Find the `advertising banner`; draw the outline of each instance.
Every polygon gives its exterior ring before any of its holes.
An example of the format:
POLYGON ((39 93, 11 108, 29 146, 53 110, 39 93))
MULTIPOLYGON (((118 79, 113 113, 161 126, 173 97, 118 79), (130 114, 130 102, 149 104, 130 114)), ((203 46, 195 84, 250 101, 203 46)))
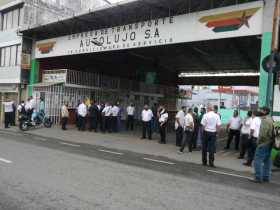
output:
POLYGON ((147 47, 172 44, 218 39, 256 35, 262 34, 263 8, 263 1, 242 4, 194 13, 173 16, 125 25, 74 34, 69 35, 46 40, 38 41, 36 47, 35 58, 41 58, 99 52, 127 49, 147 47))

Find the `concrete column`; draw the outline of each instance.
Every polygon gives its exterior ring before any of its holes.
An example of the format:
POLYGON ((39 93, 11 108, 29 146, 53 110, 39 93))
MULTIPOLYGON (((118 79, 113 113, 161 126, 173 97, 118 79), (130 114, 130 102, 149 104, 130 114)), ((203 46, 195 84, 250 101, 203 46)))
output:
POLYGON ((31 64, 31 69, 29 77, 28 95, 29 96, 31 96, 33 92, 33 84, 37 83, 38 82, 39 70, 39 61, 36 59, 32 59, 31 64))
MULTIPOLYGON (((271 53, 272 36, 273 26, 273 18, 274 12, 275 0, 270 0, 266 2, 264 6, 263 19, 263 31, 262 35, 261 52, 261 58, 260 63, 262 63, 262 61, 265 57, 271 53)), ((260 70, 259 89, 259 106, 264 106, 266 101, 267 87, 268 75, 263 69, 261 64, 260 66, 260 70)))

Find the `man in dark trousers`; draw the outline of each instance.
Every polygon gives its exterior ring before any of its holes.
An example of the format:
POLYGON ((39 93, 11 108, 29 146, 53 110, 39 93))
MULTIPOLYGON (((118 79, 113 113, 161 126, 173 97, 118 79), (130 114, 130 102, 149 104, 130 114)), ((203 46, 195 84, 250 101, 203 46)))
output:
POLYGON ((192 140, 193 146, 192 144, 193 149, 196 149, 197 147, 197 141, 199 129, 199 120, 198 107, 195 107, 192 114, 193 115, 194 125, 192 140))
POLYGON ((94 101, 92 99, 89 109, 89 131, 95 130, 93 131, 97 132, 98 120, 99 111, 98 107, 94 101))
POLYGON ((240 131, 242 124, 242 120, 239 116, 239 114, 237 110, 235 110, 233 116, 230 120, 228 124, 227 125, 228 138, 227 143, 224 149, 229 149, 233 138, 235 138, 235 150, 239 150, 240 132, 240 131))
POLYGON ((13 103, 14 105, 13 101, 9 100, 8 101, 3 103, 4 107, 5 119, 5 128, 9 128, 9 126, 10 126, 12 122, 13 110, 14 110, 13 107, 13 103))
POLYGON ((130 104, 127 108, 127 120, 126 129, 128 130, 130 129, 132 131, 134 127, 134 120, 135 108, 134 104, 130 104))
POLYGON ((214 164, 214 154, 216 150, 216 146, 217 132, 219 128, 221 125, 221 121, 220 116, 213 111, 213 106, 209 105, 208 105, 207 109, 207 113, 203 116, 201 123, 204 129, 202 144, 202 163, 205 167, 207 164, 207 151, 209 154, 209 166, 211 167, 215 167, 214 164))
POLYGON ((153 113, 151 109, 150 110, 147 104, 144 107, 144 108, 141 115, 142 123, 143 127, 142 132, 142 138, 140 139, 145 139, 146 137, 146 133, 148 133, 148 137, 151 141, 152 137, 152 131, 151 124, 153 116, 153 113))
POLYGON ((176 145, 177 147, 181 147, 183 139, 184 125, 184 120, 185 116, 186 108, 187 107, 183 106, 182 105, 181 110, 178 111, 175 118, 175 122, 176 138, 176 145))

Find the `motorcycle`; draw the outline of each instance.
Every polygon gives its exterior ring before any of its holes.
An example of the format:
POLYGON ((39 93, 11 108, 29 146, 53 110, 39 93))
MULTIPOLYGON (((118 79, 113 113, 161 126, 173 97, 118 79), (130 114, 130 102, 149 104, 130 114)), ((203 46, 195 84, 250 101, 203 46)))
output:
POLYGON ((33 120, 30 120, 28 116, 25 114, 20 115, 19 118, 19 129, 23 131, 27 131, 32 127, 37 127, 43 124, 45 126, 43 127, 50 128, 52 126, 52 122, 50 118, 46 116, 43 112, 36 113, 36 116, 33 117, 33 120))

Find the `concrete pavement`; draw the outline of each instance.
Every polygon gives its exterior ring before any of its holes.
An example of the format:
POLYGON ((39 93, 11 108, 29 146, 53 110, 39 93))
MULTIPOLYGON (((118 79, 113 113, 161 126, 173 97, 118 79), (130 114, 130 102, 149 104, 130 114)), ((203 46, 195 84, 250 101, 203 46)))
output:
MULTIPOLYGON (((141 135, 138 131, 132 132, 127 132, 108 134, 97 133, 85 131, 86 132, 78 132, 76 128, 71 128, 66 131, 62 131, 59 127, 55 127, 50 129, 45 128, 35 129, 28 131, 27 133, 40 136, 47 137, 56 138, 69 141, 76 143, 83 143, 93 145, 97 145, 106 147, 114 149, 125 150, 134 152, 139 153, 166 157, 170 159, 194 163, 201 164, 201 151, 195 151, 189 154, 186 147, 185 154, 181 155, 177 154, 177 149, 174 145, 175 138, 174 134, 168 134, 167 141, 172 144, 163 145, 156 143, 160 136, 154 133, 152 141, 146 140, 140 140, 141 135)), ((226 168, 238 171, 251 173, 253 169, 243 166, 242 164, 245 160, 237 160, 238 154, 234 150, 226 151, 222 150, 224 144, 218 146, 215 163, 219 167, 226 168)), ((17 128, 13 128, 15 132, 19 132, 17 128)))

